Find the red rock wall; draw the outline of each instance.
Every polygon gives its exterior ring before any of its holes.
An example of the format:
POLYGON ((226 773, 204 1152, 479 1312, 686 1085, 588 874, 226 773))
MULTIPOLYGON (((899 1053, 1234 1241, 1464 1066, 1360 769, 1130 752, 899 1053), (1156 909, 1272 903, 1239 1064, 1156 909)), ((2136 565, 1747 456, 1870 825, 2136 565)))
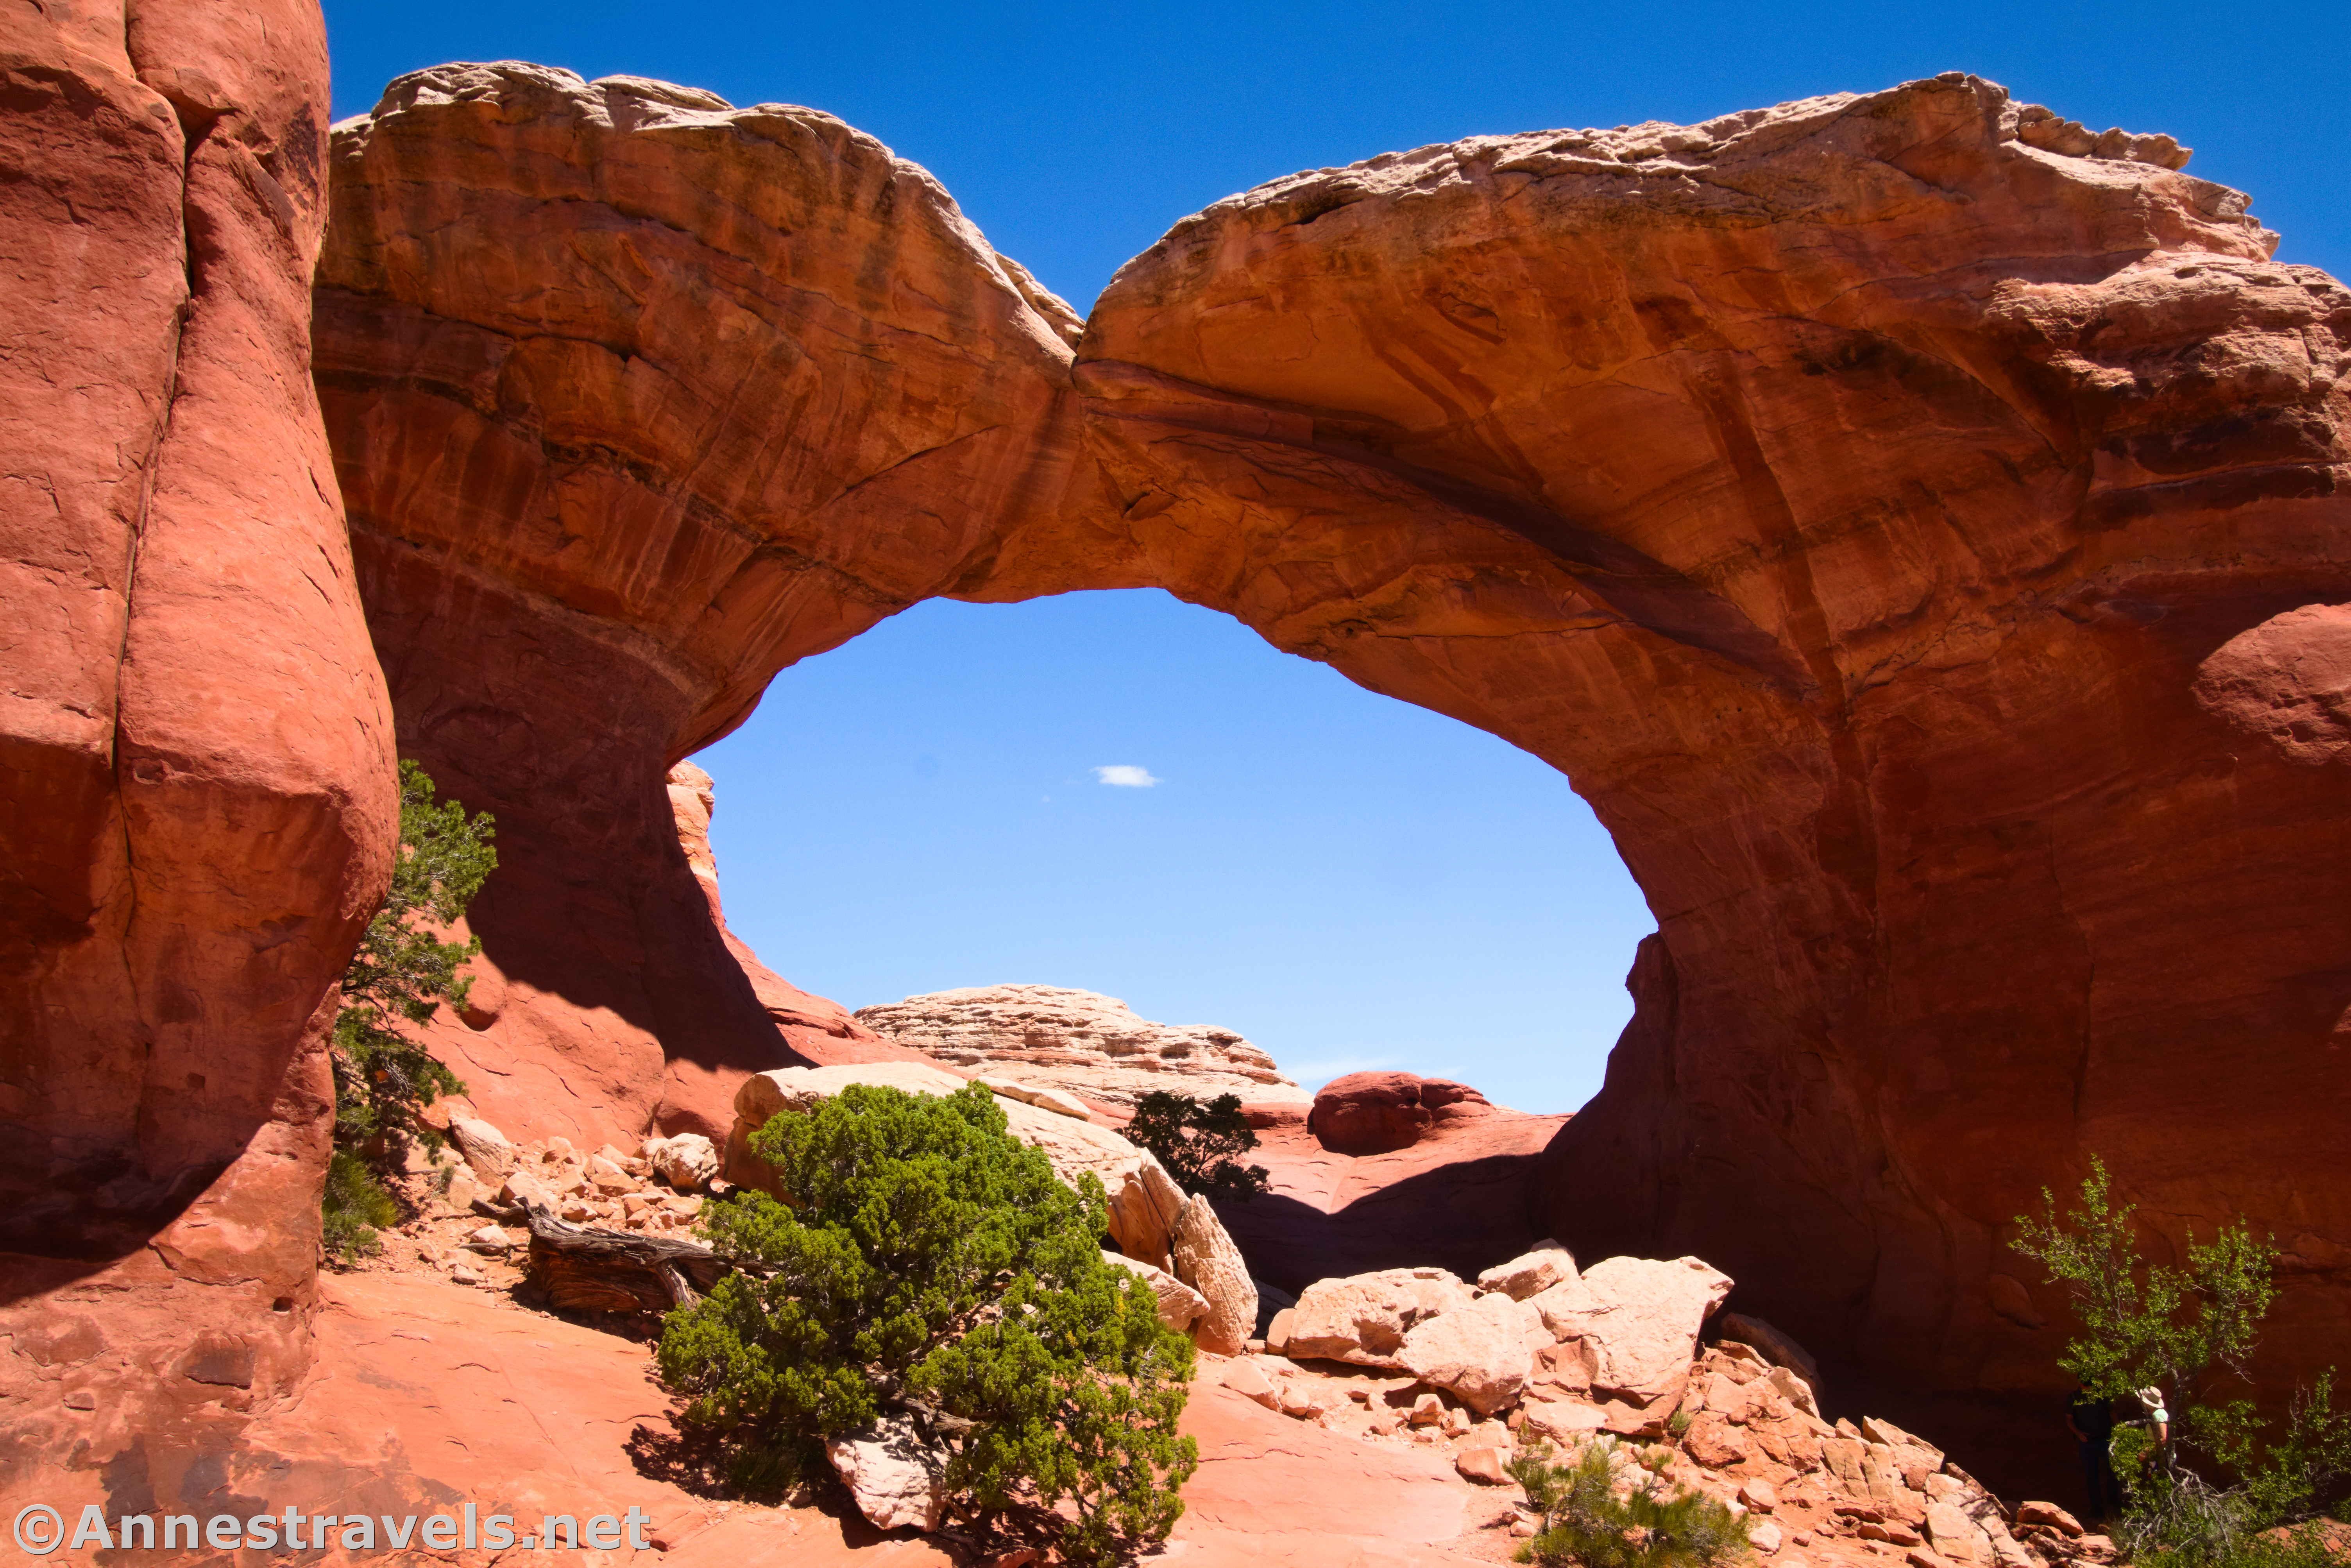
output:
POLYGON ((308 286, 323 225, 328 76, 322 20, 308 0, 132 2, 0 12, 0 269, 9 280, 0 332, 0 1462, 87 1443, 86 1459, 207 1424, 271 1396, 304 1365, 331 1093, 320 1040, 335 981, 383 885, 396 822, 390 711, 367 635, 308 366, 308 286))
POLYGON ((778 1050, 671 834, 663 769, 741 719, 771 674, 929 594, 1004 601, 1081 588, 1156 585, 1241 618, 1278 645, 1512 740, 1565 770, 1611 829, 1661 923, 1634 975, 1639 1007, 1603 1093, 1552 1149, 1545 1220, 1581 1251, 1698 1252, 1742 1281, 1742 1303, 1812 1342, 1847 1388, 1906 1420, 1936 1396, 2044 1385, 2060 1328, 2001 1246, 2003 1221, 2097 1151, 2173 1229, 2245 1209, 2294 1249, 2298 1270, 2272 1342, 2285 1367, 2338 1346, 2351 1294, 2351 1178, 2339 1025, 2351 995, 2342 782, 2346 292, 2313 269, 2279 267, 2239 195, 2180 173, 2168 140, 2089 144, 1963 77, 1677 126, 1476 140, 1275 183, 1187 219, 1113 281, 1071 361, 1065 316, 970 230, 928 177, 824 117, 506 66, 449 68, 397 82, 373 120, 338 140, 334 229, 319 298, 319 377, 404 748, 499 821, 505 867, 476 915, 511 1001, 493 1030, 622 1129, 701 1124, 710 1089, 778 1050))

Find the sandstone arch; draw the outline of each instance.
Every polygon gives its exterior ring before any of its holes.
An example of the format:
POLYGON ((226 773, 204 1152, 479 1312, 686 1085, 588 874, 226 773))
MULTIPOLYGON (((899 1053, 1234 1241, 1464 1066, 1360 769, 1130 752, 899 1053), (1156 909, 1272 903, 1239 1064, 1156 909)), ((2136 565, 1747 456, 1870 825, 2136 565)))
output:
POLYGON ((773 1057, 773 1016, 809 1051, 859 1048, 842 1019, 743 977, 674 842, 663 770, 742 718, 770 674, 926 595, 1002 601, 1079 588, 1155 585, 1239 616, 1280 645, 1507 737, 1564 768, 1612 831, 1661 921, 1632 977, 1639 1005, 1601 1096, 1552 1148, 1552 1219, 1585 1245, 1700 1250, 1850 1377, 1899 1374, 1905 1396, 2032 1386, 2054 1343, 2026 1283, 2002 1279, 1998 1225, 2097 1148, 2174 1224, 2243 1207, 2298 1249, 2284 1359, 2314 1362, 2351 1301, 2351 1185, 2341 1023, 2351 997, 2342 766, 2346 292, 2314 269, 2278 267, 2240 195, 2184 175, 2168 138, 2095 138, 1959 75, 1681 126, 1479 139, 1278 182, 1197 214, 1121 272, 1083 324, 986 245, 927 175, 824 115, 507 64, 421 72, 336 138, 333 225, 318 295, 319 380, 403 748, 499 819, 507 870, 476 911, 496 974, 465 1052, 524 1105, 597 1129, 706 1124, 727 1074, 773 1057))

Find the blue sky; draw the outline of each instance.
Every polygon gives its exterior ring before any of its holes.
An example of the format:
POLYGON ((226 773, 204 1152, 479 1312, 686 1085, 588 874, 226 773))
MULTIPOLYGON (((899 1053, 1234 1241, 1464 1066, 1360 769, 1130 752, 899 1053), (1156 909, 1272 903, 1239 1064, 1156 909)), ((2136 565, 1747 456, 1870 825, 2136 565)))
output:
MULTIPOLYGON (((1276 653, 1230 620, 1153 593, 1083 594, 1014 607, 925 604, 781 676, 748 726, 700 758, 720 783, 716 845, 732 923, 780 973, 853 1006, 952 986, 1014 980, 1081 986, 1124 997, 1148 1017, 1239 1028, 1305 1079, 1370 1063, 1458 1075, 1524 1109, 1571 1110, 1589 1095, 1628 1009, 1620 981, 1649 916, 1606 837, 1559 775, 1499 741, 1356 688, 1329 670, 1276 653), (1156 784, 1103 783, 1095 768, 1142 768, 1156 784)), ((1966 68, 2093 126, 2169 131, 2198 151, 2191 172, 2253 192, 2255 214, 2285 236, 2279 256, 2343 273, 2350 260, 2351 6, 2226 7, 2169 4, 1516 5, 1187 4, 811 5, 618 0, 327 0, 338 116, 365 110, 392 75, 447 59, 526 57, 595 75, 629 72, 832 111, 935 172, 992 240, 1083 309, 1118 266, 1186 214, 1272 176, 1475 133, 1677 120, 1966 68)))

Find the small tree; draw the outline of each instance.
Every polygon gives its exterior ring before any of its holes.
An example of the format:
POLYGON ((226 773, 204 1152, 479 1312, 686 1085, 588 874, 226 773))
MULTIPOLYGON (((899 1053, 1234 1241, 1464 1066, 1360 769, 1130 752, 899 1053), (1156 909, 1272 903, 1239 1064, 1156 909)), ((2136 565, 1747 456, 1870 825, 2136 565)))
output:
POLYGON ((462 916, 496 862, 490 815, 482 813, 468 821, 460 802, 434 803, 435 785, 417 762, 404 759, 400 766, 402 804, 400 842, 385 902, 371 921, 341 983, 345 1004, 338 1014, 332 1038, 338 1103, 338 1143, 381 1154, 388 1140, 412 1138, 436 1151, 443 1139, 420 1113, 443 1093, 463 1092, 464 1084, 404 1030, 429 1021, 443 1002, 463 1008, 473 982, 463 967, 481 950, 478 937, 461 944, 438 940, 427 923, 445 927, 462 916))
POLYGON ((914 1422, 940 1460, 950 1515, 990 1530, 1015 1524, 1055 1538, 1070 1561, 1106 1564, 1123 1551, 1163 1540, 1183 1510, 1177 1492, 1196 1465, 1196 1445, 1176 1433, 1194 1362, 1191 1343, 1160 1324, 1155 1293, 1138 1277, 1102 1261, 1105 1197, 1090 1175, 1076 1192, 1056 1180, 1044 1155, 1012 1140, 992 1094, 977 1084, 943 1098, 852 1085, 807 1114, 781 1113, 752 1137, 752 1148, 775 1166, 790 1206, 754 1191, 705 1211, 711 1241, 740 1265, 704 1299, 669 1314, 658 1355, 664 1379, 688 1400, 684 1420, 721 1442, 737 1484, 754 1490, 782 1487, 817 1472, 825 1442, 887 1418, 914 1422))
POLYGON ((2249 1397, 2225 1397, 2228 1381, 2245 1387, 2261 1325, 2275 1298, 2275 1249, 2238 1218, 2206 1243, 2188 1238, 2184 1266, 2149 1263, 2141 1251, 2135 1205, 2117 1205, 2104 1162, 2094 1156, 2076 1207, 2060 1217, 2053 1193, 2043 1189, 2043 1218, 2017 1217, 2016 1250, 2042 1263, 2051 1282, 2064 1286, 2083 1332, 2068 1341, 2058 1364, 2107 1400, 2153 1387, 2178 1426, 2178 1437, 2164 1443, 2147 1426, 2126 1426, 2115 1437, 2115 1460, 2128 1499, 2119 1534, 2138 1562, 2160 1568, 2265 1563, 2323 1551, 2313 1537, 2270 1538, 2262 1532, 2311 1519, 2351 1478, 2351 1414, 2332 1411, 2332 1369, 2294 1396, 2283 1431, 2274 1437, 2249 1397))
POLYGON ((1142 1096, 1124 1133, 1130 1141, 1154 1154, 1185 1192, 1249 1198, 1268 1190, 1269 1174, 1263 1166, 1242 1166, 1235 1157, 1259 1146, 1258 1135, 1248 1123, 1237 1094, 1222 1093, 1204 1104, 1189 1095, 1155 1090, 1142 1096))
POLYGON ((1539 1443, 1520 1451, 1507 1467, 1541 1519, 1542 1529, 1519 1551, 1517 1561, 1545 1566, 1576 1564, 1583 1568, 1706 1568, 1741 1557, 1748 1546, 1743 1526, 1727 1505, 1698 1491, 1665 1489, 1662 1462, 1654 1468, 1628 1462, 1634 1455, 1604 1439, 1586 1445, 1570 1464, 1553 1463, 1549 1448, 1539 1443), (1620 1469, 1640 1475, 1637 1482, 1620 1478, 1620 1469))
POLYGON ((340 1258, 371 1255, 381 1249, 376 1231, 397 1221, 397 1205, 360 1158, 348 1150, 333 1149, 322 1198, 323 1244, 329 1254, 340 1258))
POLYGON ((405 1030, 429 1021, 442 1002, 462 1008, 472 984, 463 967, 480 951, 478 938, 462 944, 440 941, 426 925, 445 926, 461 917, 496 862, 490 815, 467 818, 459 802, 434 803, 435 785, 416 761, 401 762, 401 830, 386 902, 371 920, 340 985, 344 1001, 331 1031, 330 1052, 337 1094, 336 1163, 322 1198, 328 1249, 338 1256, 374 1250, 374 1228, 390 1222, 395 1206, 370 1167, 387 1168, 399 1145, 411 1138, 437 1152, 444 1138, 421 1114, 442 1093, 462 1092, 463 1083, 405 1030))

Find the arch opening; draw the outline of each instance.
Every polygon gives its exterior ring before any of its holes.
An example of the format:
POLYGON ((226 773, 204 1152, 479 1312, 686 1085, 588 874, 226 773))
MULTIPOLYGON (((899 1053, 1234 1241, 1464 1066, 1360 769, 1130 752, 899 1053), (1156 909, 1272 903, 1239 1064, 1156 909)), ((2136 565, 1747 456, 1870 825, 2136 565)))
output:
POLYGON ((778 676, 749 721, 694 759, 716 779, 719 807, 711 826, 729 927, 796 982, 853 1009, 955 988, 1019 982, 1087 989, 1125 998, 1145 1018, 1238 1029, 1309 1090, 1344 1071, 1390 1068, 1466 1081, 1497 1102, 1536 1113, 1573 1112, 1598 1090, 1604 1061, 1631 1012, 1623 985, 1637 941, 1655 925, 1605 832, 1556 770, 1479 732, 1353 687, 1327 668, 1279 653, 1236 622, 1152 591, 1070 594, 1007 607, 928 601, 778 676))

